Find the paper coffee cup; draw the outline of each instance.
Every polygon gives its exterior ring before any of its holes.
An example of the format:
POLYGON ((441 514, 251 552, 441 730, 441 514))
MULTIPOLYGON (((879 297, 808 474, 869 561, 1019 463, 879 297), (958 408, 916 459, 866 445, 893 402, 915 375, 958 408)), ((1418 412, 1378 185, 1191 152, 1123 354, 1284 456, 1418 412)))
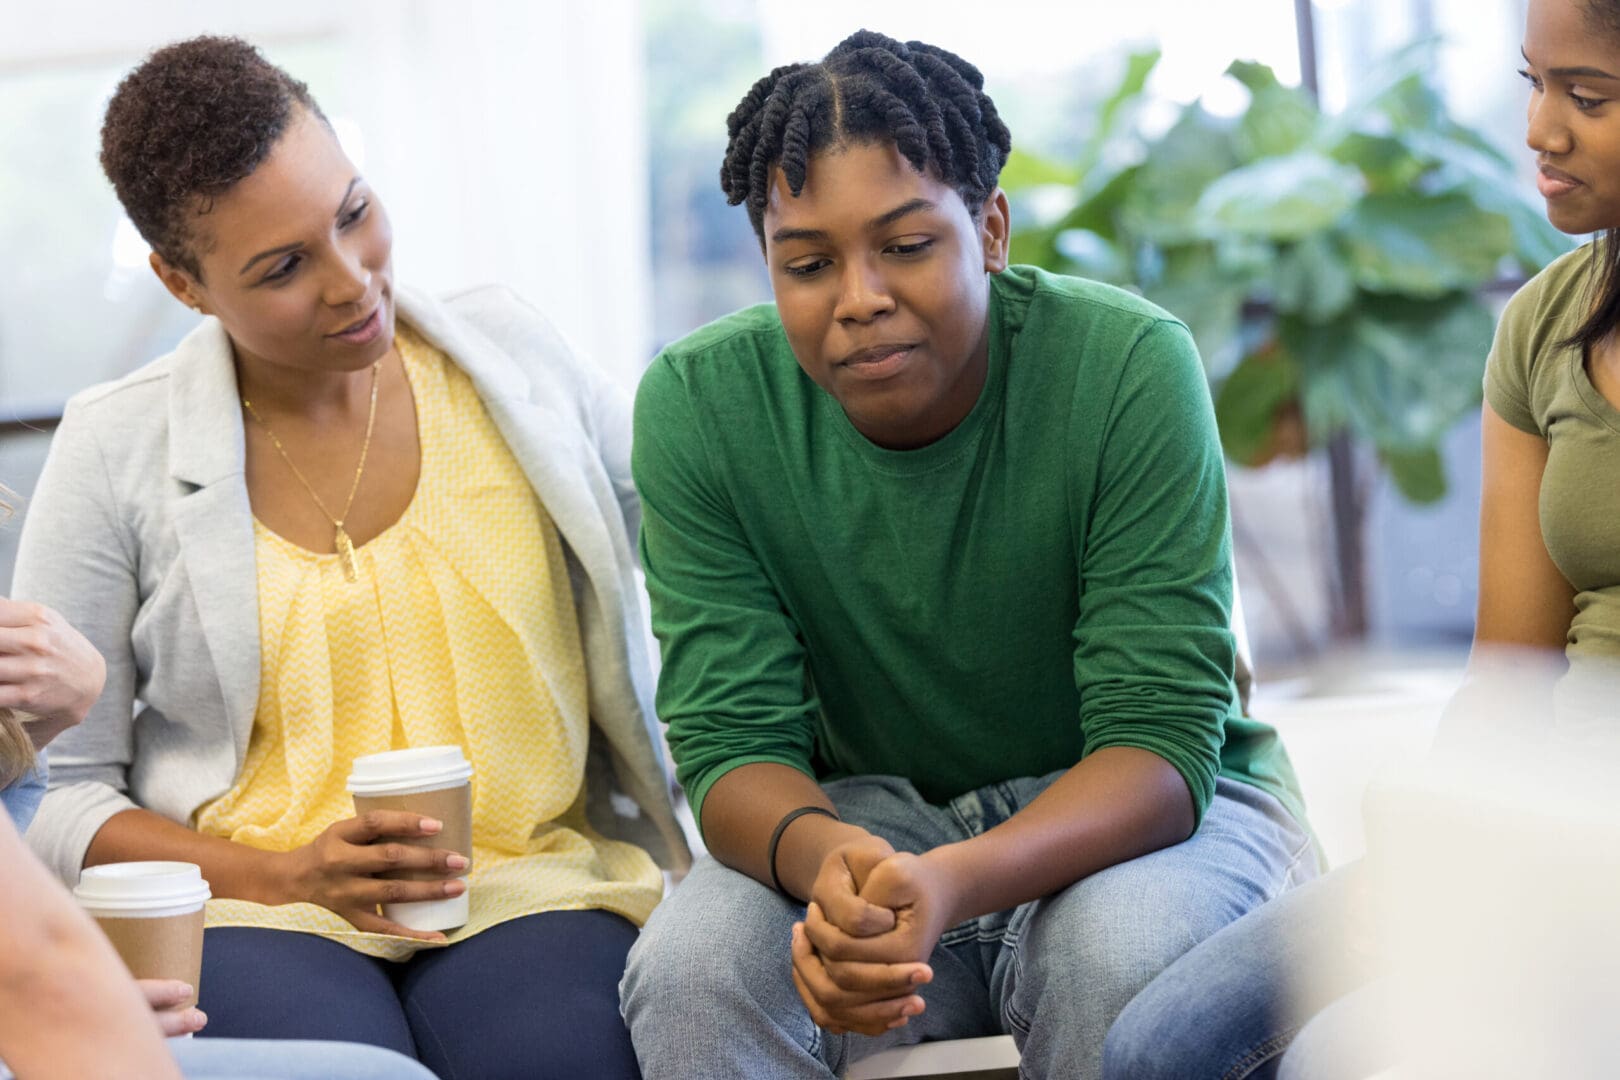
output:
MULTIPOLYGON (((421 814, 443 822, 443 830, 432 837, 398 838, 389 842, 455 851, 469 859, 469 873, 473 855, 472 838, 471 767, 457 745, 415 748, 357 757, 347 782, 358 815, 371 810, 399 810, 421 814)), ((429 901, 382 905, 383 916, 414 930, 449 930, 466 924, 469 916, 469 891, 456 897, 429 901)), ((387 876, 410 880, 444 880, 439 874, 417 871, 404 871, 387 876)))
POLYGON ((97 921, 135 979, 177 979, 192 986, 195 994, 176 1008, 195 1005, 200 982, 206 902, 212 894, 196 863, 152 861, 113 863, 86 868, 73 892, 80 905, 97 921))

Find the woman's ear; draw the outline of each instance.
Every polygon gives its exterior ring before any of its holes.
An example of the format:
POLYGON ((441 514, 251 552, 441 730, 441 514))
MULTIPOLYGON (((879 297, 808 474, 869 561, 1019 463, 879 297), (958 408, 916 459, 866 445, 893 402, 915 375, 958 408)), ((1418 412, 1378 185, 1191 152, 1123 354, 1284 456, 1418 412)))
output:
POLYGON ((149 264, 154 273, 170 293, 183 304, 203 314, 209 314, 204 305, 204 300, 200 284, 188 271, 169 262, 153 250, 149 257, 149 264))
POLYGON ((999 273, 1005 270, 1009 263, 1010 235, 1010 212, 1007 198, 1003 190, 997 187, 986 200, 980 210, 978 223, 984 256, 984 269, 990 273, 999 273))

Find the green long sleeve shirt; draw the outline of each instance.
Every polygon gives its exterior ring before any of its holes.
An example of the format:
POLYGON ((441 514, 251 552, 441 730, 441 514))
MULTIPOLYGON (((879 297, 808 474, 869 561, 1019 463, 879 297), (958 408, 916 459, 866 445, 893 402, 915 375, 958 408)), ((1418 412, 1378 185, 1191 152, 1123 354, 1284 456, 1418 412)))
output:
POLYGON ((1259 785, 1302 815, 1291 768, 1273 729, 1242 716, 1234 683, 1229 525, 1224 470, 1204 373, 1186 327, 1147 302, 1111 287, 1017 266, 992 278, 988 376, 975 407, 954 431, 920 450, 886 451, 859 435, 836 401, 798 368, 773 305, 759 305, 712 323, 663 350, 644 377, 636 400, 633 469, 645 512, 640 544, 663 662, 656 698, 683 784, 700 822, 704 798, 717 778, 746 763, 780 762, 821 780, 850 775, 902 775, 933 803, 1000 780, 1053 773, 1106 746, 1140 747, 1162 756, 1184 776, 1201 818, 1220 774, 1259 785))

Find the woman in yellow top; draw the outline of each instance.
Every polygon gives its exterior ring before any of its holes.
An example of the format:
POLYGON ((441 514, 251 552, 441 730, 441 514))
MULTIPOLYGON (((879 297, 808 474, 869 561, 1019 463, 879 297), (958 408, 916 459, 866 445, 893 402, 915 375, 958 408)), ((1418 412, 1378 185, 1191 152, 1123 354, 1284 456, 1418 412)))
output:
POLYGON ((107 658, 107 690, 84 724, 61 737, 30 843, 70 882, 85 864, 171 858, 199 863, 213 890, 200 999, 213 1035, 360 1040, 409 1053, 443 1076, 637 1076, 615 989, 629 944, 662 891, 658 861, 678 869, 687 858, 654 739, 631 549, 636 519, 625 410, 607 382, 570 353, 538 314, 500 289, 481 289, 441 303, 393 285, 390 224, 376 195, 346 157, 308 90, 238 39, 198 38, 157 51, 118 86, 102 129, 102 164, 171 294, 208 317, 171 355, 69 402, 24 531, 14 591, 60 609, 107 658), (403 811, 356 816, 344 783, 355 757, 389 749, 458 744, 474 766, 473 866, 451 851, 396 842, 435 835, 440 823, 403 811), (378 904, 454 897, 470 887, 470 921, 447 936, 404 929, 379 915, 378 904), (400 869, 425 880, 383 880, 400 869))

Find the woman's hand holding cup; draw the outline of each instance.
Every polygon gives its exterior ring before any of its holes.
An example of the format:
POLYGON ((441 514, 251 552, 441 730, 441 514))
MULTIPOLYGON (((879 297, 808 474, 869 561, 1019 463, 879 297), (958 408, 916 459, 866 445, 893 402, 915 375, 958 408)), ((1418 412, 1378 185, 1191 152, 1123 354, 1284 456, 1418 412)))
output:
POLYGON ((378 905, 440 900, 461 895, 468 885, 460 876, 470 864, 463 854, 406 842, 437 835, 444 827, 438 820, 407 811, 369 810, 362 814, 333 824, 309 844, 285 854, 284 891, 289 901, 310 901, 334 911, 362 931, 403 936, 430 941, 444 941, 443 933, 413 930, 377 914, 378 905), (405 871, 423 880, 378 877, 405 871))

